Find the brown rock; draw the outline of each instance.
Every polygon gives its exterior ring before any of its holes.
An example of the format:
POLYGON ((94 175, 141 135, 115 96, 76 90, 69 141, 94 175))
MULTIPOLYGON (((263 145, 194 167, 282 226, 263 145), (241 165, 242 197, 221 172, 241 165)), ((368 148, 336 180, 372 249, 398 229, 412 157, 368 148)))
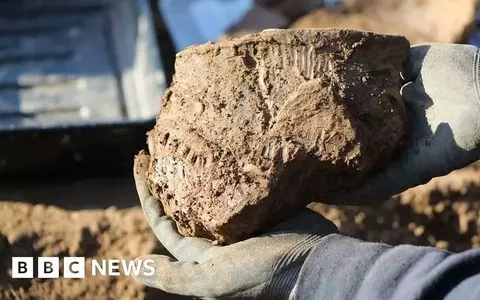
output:
POLYGON ((475 23, 475 18, 477 7, 477 0, 426 0, 422 1, 414 0, 347 0, 344 5, 335 8, 319 10, 303 17, 292 24, 291 28, 341 28, 371 31, 389 34, 405 35, 412 44, 430 42, 444 42, 448 43, 465 42, 475 23))
POLYGON ((177 55, 176 72, 173 83, 164 96, 161 110, 155 127, 148 135, 149 150, 152 157, 148 176, 151 192, 161 200, 167 215, 174 219, 180 232, 185 235, 204 237, 224 243, 231 243, 247 237, 253 233, 292 214, 309 203, 339 192, 343 189, 358 184, 368 172, 386 162, 401 141, 404 133, 405 108, 399 93, 401 71, 409 49, 409 42, 404 37, 345 30, 271 30, 216 44, 211 43, 192 47, 177 55))

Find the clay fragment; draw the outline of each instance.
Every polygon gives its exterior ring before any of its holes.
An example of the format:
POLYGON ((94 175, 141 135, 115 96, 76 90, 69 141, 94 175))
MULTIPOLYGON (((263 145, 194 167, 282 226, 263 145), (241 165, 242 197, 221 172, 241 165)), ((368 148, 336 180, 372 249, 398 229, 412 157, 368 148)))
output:
POLYGON ((172 84, 165 94, 155 127, 148 135, 148 143, 151 159, 148 174, 150 190, 160 199, 167 215, 174 220, 183 235, 202 237, 227 244, 247 238, 258 231, 293 214, 308 203, 341 193, 344 189, 357 185, 371 171, 385 164, 402 141, 405 123, 405 107, 399 93, 403 65, 407 58, 409 43, 404 37, 349 30, 321 29, 311 30, 298 29, 294 30, 270 30, 219 43, 212 43, 191 47, 177 55, 175 76, 172 84))

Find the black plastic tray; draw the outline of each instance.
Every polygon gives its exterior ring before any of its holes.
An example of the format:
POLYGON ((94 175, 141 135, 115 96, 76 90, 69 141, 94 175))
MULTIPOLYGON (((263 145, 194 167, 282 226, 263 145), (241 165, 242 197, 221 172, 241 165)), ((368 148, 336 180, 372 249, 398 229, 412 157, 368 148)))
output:
POLYGON ((82 0, 78 1, 44 0, 4 1, 0 2, 0 176, 3 180, 15 177, 28 177, 42 179, 53 176, 112 175, 131 171, 131 165, 134 153, 145 146, 145 132, 153 126, 154 117, 159 109, 161 96, 167 86, 157 44, 150 6, 148 0, 82 0))

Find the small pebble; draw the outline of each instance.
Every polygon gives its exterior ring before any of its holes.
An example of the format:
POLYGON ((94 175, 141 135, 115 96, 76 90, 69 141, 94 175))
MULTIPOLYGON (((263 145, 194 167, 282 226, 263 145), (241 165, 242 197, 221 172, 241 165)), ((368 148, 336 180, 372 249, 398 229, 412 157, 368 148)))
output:
POLYGON ((449 247, 449 243, 446 241, 440 240, 438 241, 437 241, 435 246, 440 249, 442 249, 447 250, 449 247))
POLYGON ((359 225, 363 223, 366 217, 366 214, 363 212, 358 213, 355 217, 355 223, 359 225))

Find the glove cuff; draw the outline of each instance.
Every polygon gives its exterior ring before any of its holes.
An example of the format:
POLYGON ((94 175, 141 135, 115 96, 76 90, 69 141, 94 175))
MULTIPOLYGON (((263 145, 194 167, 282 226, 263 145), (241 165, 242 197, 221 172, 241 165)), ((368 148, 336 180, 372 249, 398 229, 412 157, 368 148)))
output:
POLYGON ((301 269, 307 257, 314 246, 320 242, 322 236, 314 235, 310 235, 294 246, 282 256, 274 266, 274 271, 271 279, 262 292, 259 298, 262 299, 289 299, 299 276, 301 269))

